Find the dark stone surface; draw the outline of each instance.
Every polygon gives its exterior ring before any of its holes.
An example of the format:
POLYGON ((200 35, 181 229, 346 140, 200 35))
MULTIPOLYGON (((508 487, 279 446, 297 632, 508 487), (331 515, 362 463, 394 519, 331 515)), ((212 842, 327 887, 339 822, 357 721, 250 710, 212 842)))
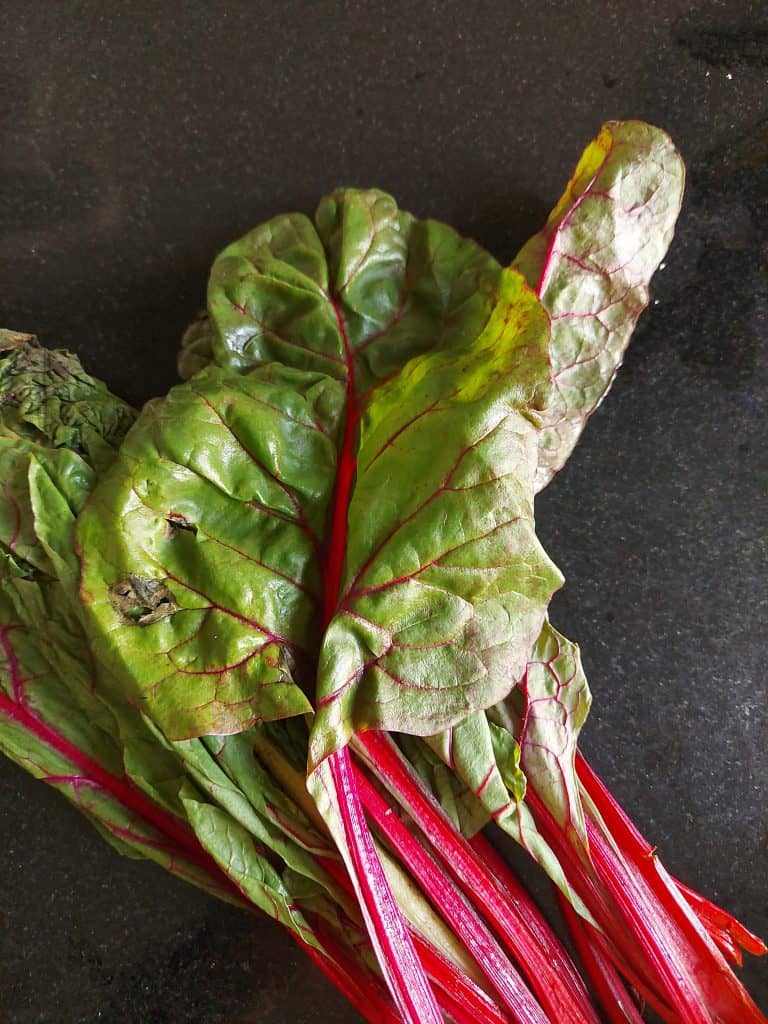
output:
MULTIPOLYGON (((668 128, 688 161, 689 187, 680 227, 619 380, 566 469, 539 501, 544 541, 569 578, 552 616, 582 646, 596 701, 583 746, 675 873, 767 934, 765 777, 768 773, 764 628, 766 617, 766 278, 768 182, 768 25, 762 5, 732 0, 693 5, 676 0, 489 3, 214 3, 82 2, 35 4, 6 0, 1 12, 0 127, 0 323, 77 350, 89 369, 134 402, 163 391, 174 380, 174 349, 181 330, 202 303, 206 270, 217 248, 261 219, 291 207, 310 211, 321 194, 339 183, 378 184, 415 212, 447 219, 506 259, 539 225, 586 142, 608 117, 642 117, 668 128)), ((147 865, 119 859, 60 798, 7 762, 0 765, 0 1023, 7 1024, 201 1024, 350 1022, 357 1019, 276 928, 220 906, 147 865)), ((744 974, 764 1005, 768 1004, 766 969, 752 962, 744 974)))

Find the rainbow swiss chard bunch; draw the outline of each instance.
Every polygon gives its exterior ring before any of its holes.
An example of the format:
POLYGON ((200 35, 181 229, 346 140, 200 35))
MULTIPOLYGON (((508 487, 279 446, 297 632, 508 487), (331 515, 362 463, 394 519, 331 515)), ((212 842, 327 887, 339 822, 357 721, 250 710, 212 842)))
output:
POLYGON ((565 463, 587 419, 608 390, 670 239, 682 196, 683 164, 666 135, 639 122, 610 123, 586 150, 559 205, 509 269, 441 223, 415 220, 379 190, 339 189, 321 202, 313 221, 299 213, 276 217, 223 250, 211 270, 207 313, 187 332, 179 359, 184 382, 134 415, 72 361, 7 334, 0 360, 0 461, 9 468, 1 508, 0 742, 9 755, 67 793, 118 848, 150 857, 224 898, 259 907, 284 924, 371 1021, 597 1022, 601 1017, 571 959, 526 893, 478 832, 492 820, 528 850, 554 882, 594 994, 608 1020, 638 1022, 643 1004, 672 1024, 756 1024, 764 1020, 727 965, 763 945, 723 912, 672 879, 576 749, 591 698, 576 647, 549 625, 547 607, 562 578, 534 532, 534 496, 565 463))

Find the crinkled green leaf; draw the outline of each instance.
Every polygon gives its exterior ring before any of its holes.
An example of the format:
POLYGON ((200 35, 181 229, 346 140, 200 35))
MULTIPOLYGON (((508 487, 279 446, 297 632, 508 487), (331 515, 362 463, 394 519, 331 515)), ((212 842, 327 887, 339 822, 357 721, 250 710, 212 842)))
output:
MULTIPOLYGON (((277 216, 226 248, 213 264, 208 293, 214 359, 222 365, 243 368, 274 361, 346 380, 348 375, 347 346, 356 355, 355 384, 363 393, 377 381, 399 371, 409 358, 433 348, 461 344, 479 334, 494 307, 501 268, 489 254, 442 223, 418 220, 398 208, 392 197, 378 190, 338 189, 320 203, 313 222, 301 213, 277 216)), ((189 352, 201 345, 204 354, 208 344, 201 332, 188 339, 189 352)), ((185 373, 192 369, 192 362, 185 360, 185 373)))
POLYGON ((77 358, 64 350, 51 351, 40 347, 32 336, 0 330, 0 554, 5 553, 7 569, 17 575, 57 578, 66 564, 70 573, 75 567, 72 532, 74 520, 95 483, 95 469, 106 466, 136 416, 132 410, 83 370, 77 358))
POLYGON ((85 373, 77 357, 64 350, 52 350, 39 346, 33 336, 0 330, 0 411, 3 424, 9 430, 52 448, 67 448, 86 458, 89 464, 97 470, 108 464, 135 416, 134 410, 110 393, 104 384, 85 373))
POLYGON ((584 152, 563 195, 542 231, 529 241, 513 263, 536 290, 552 320, 551 351, 555 396, 541 438, 537 488, 543 487, 567 460, 586 422, 611 385, 640 313, 648 303, 648 285, 669 245, 682 200, 685 165, 665 132, 639 121, 608 122, 584 152))
POLYGON ((63 558, 72 558, 72 534, 74 518, 92 488, 95 479, 92 469, 77 453, 64 449, 50 449, 7 428, 0 418, 0 552, 13 559, 16 565, 27 567, 26 575, 55 576, 57 572, 48 549, 53 546, 63 558), (35 530, 34 500, 39 504, 41 500, 51 502, 50 512, 44 516, 44 543, 35 530), (45 477, 52 482, 47 488, 45 477))
MULTIPOLYGON (((115 720, 103 704, 93 698, 94 674, 80 620, 77 587, 77 565, 73 550, 75 517, 84 504, 95 482, 94 470, 79 453, 55 446, 55 439, 38 430, 25 430, 19 421, 17 405, 10 401, 0 404, 0 574, 0 589, 6 622, 13 627, 13 637, 23 638, 30 658, 34 649, 38 660, 50 666, 39 678, 49 680, 26 688, 24 700, 30 710, 58 727, 72 744, 80 746, 111 771, 120 770, 115 720)), ((41 409, 57 405, 54 393, 60 382, 66 390, 72 382, 63 371, 60 380, 55 373, 46 379, 32 375, 25 381, 41 409)), ((20 388, 25 383, 23 361, 15 379, 20 388)), ((101 395, 103 387, 93 382, 95 394, 101 395)), ((23 352, 23 345, 8 350, 14 353, 23 352)), ((102 454, 113 450, 105 443, 102 454)), ((108 423, 105 429, 112 431, 114 424, 108 423)))

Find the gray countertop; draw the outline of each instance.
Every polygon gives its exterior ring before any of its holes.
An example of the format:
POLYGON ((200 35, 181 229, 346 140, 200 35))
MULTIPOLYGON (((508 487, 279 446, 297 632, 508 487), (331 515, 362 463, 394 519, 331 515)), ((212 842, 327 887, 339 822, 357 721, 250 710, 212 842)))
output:
MULTIPOLYGON (((638 116, 667 128, 689 167, 689 185, 677 235, 616 385, 565 470, 538 501, 539 532, 568 579, 553 608, 553 622, 581 644, 595 700, 582 745, 673 872, 768 935, 765 780, 768 775, 765 653, 767 504, 768 21, 758 5, 732 0, 693 5, 676 0, 476 3, 146 3, 82 2, 38 4, 7 0, 1 11, 0 323, 79 352, 88 369, 135 403, 166 389, 174 379, 174 349, 182 329, 203 302, 206 269, 220 246, 271 214, 294 208, 307 211, 336 184, 377 184, 414 212, 446 219, 505 259, 541 224, 585 144, 607 118, 638 116)), ((316 1024, 358 1020, 278 927, 218 904, 148 865, 121 859, 54 793, 5 760, 0 765, 0 1024, 316 1024)), ((743 974, 768 1009, 766 967, 752 962, 743 974)))

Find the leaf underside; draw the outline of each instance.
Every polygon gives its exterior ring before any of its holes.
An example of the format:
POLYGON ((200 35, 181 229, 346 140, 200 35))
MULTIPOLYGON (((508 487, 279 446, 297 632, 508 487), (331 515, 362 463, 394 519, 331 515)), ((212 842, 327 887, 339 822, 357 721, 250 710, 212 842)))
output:
POLYGON ((589 417, 606 395, 619 367, 638 318, 648 303, 650 279, 667 251, 682 201, 685 171, 679 154, 665 132, 637 121, 608 122, 584 152, 567 187, 543 229, 528 242, 513 263, 538 294, 551 319, 550 352, 555 393, 541 433, 537 491, 564 465, 589 417))

